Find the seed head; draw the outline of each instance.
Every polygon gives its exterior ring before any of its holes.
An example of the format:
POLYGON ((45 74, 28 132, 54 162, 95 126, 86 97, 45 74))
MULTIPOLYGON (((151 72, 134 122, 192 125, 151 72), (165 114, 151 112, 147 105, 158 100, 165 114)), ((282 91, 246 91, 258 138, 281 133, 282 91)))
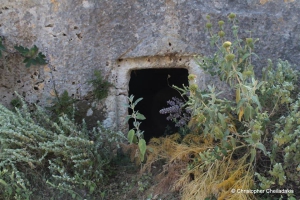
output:
POLYGON ((232 13, 230 13, 228 17, 231 21, 232 20, 236 17, 236 14, 232 13))
POLYGON ((194 92, 195 91, 199 88, 198 87, 196 84, 191 84, 189 87, 190 90, 194 92))
POLYGON ((194 74, 190 74, 188 77, 189 80, 192 81, 196 79, 198 77, 194 74))
POLYGON ((253 43, 253 39, 251 38, 246 38, 246 43, 248 44, 252 44, 253 43))
POLYGON ((251 134, 251 139, 256 142, 260 140, 261 138, 261 134, 259 132, 255 131, 251 134))
POLYGON ((223 22, 222 20, 218 22, 219 26, 223 26, 224 24, 224 20, 223 22))
POLYGON ((210 29, 211 27, 212 29, 212 24, 211 23, 207 23, 206 26, 206 28, 210 29))
POLYGON ((230 47, 232 43, 229 41, 227 41, 223 43, 223 47, 226 49, 230 47))
POLYGON ((225 32, 223 31, 219 31, 218 34, 220 38, 221 36, 221 38, 225 36, 225 32))
POLYGON ((234 54, 228 54, 228 56, 227 54, 225 58, 227 62, 230 62, 234 60, 235 56, 234 54))
POLYGON ((253 130, 256 131, 260 130, 262 128, 260 124, 254 124, 253 126, 253 130))
POLYGON ((207 15, 206 18, 208 20, 210 20, 210 15, 207 15))

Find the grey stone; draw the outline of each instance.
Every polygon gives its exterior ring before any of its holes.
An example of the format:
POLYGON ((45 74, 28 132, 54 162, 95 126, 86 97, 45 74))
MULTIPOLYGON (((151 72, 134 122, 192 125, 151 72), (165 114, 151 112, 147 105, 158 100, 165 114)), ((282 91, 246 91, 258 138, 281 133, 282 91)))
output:
MULTIPOLYGON (((8 105, 14 95, 14 91, 25 95, 26 101, 44 106, 49 104, 53 98, 53 82, 57 83, 56 88, 60 94, 65 90, 82 102, 91 90, 91 86, 85 83, 92 78, 94 70, 99 69, 108 80, 114 84, 116 88, 111 88, 109 96, 105 101, 96 103, 101 109, 93 109, 93 116, 100 112, 105 125, 118 127, 123 125, 117 116, 122 116, 126 114, 126 110, 118 110, 126 100, 127 87, 118 87, 118 76, 122 70, 127 73, 129 72, 121 68, 134 69, 126 65, 143 64, 138 67, 168 67, 174 65, 178 67, 174 58, 184 57, 186 62, 191 62, 193 55, 209 55, 212 51, 209 45, 209 39, 205 30, 206 21, 205 16, 210 13, 215 24, 221 19, 227 22, 226 17, 231 12, 237 13, 240 24, 241 30, 252 30, 252 37, 261 39, 257 45, 256 52, 261 58, 255 62, 258 70, 266 64, 266 58, 277 59, 286 59, 295 65, 300 63, 300 1, 264 0, 216 0, 212 1, 202 0, 153 0, 149 1, 143 0, 103 0, 99 1, 91 0, 30 0, 26 1, 2 0, 0 16, 0 35, 5 38, 4 44, 13 52, 13 46, 18 44, 29 47, 37 45, 43 53, 48 49, 48 54, 52 68, 48 66, 37 66, 25 68, 20 57, 16 55, 5 55, 0 60, 0 87, 1 103, 8 105), (156 64, 146 65, 148 57, 152 60, 158 60, 156 64), (168 64, 162 63, 169 59, 173 61, 168 64), (125 64, 120 64, 121 59, 125 60, 125 64)), ((198 77, 203 77, 197 82, 201 86, 205 86, 205 78, 200 69, 198 77)), ((188 64, 182 64, 189 69, 194 69, 188 64)), ((207 82, 211 79, 206 76, 207 82)), ((241 36, 247 36, 243 32, 241 36)))

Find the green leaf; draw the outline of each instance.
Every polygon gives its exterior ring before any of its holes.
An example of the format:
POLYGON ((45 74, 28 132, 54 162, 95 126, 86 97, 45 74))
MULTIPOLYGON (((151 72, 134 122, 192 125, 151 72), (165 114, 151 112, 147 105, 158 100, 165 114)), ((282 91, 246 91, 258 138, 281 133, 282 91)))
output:
POLYGON ((261 105, 258 99, 257 95, 255 95, 251 97, 253 101, 254 102, 255 102, 261 112, 262 108, 261 105))
POLYGON ((137 99, 134 103, 134 107, 135 106, 142 100, 144 99, 142 98, 137 99))
POLYGON ((93 193, 95 189, 95 185, 93 184, 94 185, 90 186, 89 190, 90 188, 90 194, 92 194, 93 193))
POLYGON ((128 97, 128 99, 131 103, 133 101, 134 97, 134 95, 130 95, 130 97, 128 97))
POLYGON ((135 134, 135 132, 132 128, 128 133, 128 137, 127 135, 128 140, 130 143, 131 145, 133 142, 133 141, 135 134))
POLYGON ((21 55, 26 56, 28 54, 29 50, 29 49, 22 46, 14 46, 14 47, 21 55))
POLYGON ((46 60, 46 56, 40 52, 39 54, 38 51, 38 48, 35 44, 29 51, 29 49, 22 46, 15 46, 14 48, 25 58, 23 62, 26 63, 25 67, 30 67, 32 65, 40 65, 47 64, 46 60), (38 55, 37 54, 38 52, 38 55))
POLYGON ((252 88, 246 85, 241 85, 241 88, 244 93, 247 91, 251 91, 252 89, 252 88))
POLYGON ((134 134, 133 140, 134 141, 131 143, 136 144, 138 143, 138 137, 135 135, 134 134))
POLYGON ((144 115, 140 113, 137 113, 136 115, 136 119, 141 120, 145 120, 146 119, 144 115))
POLYGON ((218 117, 221 123, 223 129, 226 129, 226 124, 224 115, 223 115, 220 113, 218 113, 218 117))
POLYGON ((261 143, 257 143, 256 142, 255 147, 263 151, 264 155, 267 155, 266 149, 264 145, 261 143))
POLYGON ((38 63, 38 64, 43 65, 43 64, 47 64, 46 60, 46 56, 40 52, 37 57, 36 59, 38 63))
POLYGON ((256 149, 254 148, 252 148, 250 152, 251 157, 250 158, 250 162, 251 164, 254 160, 256 156, 256 149))
POLYGON ((123 106, 127 108, 130 108, 130 105, 128 103, 124 103, 123 106))
POLYGON ((133 117, 131 115, 127 115, 125 118, 126 122, 129 122, 127 121, 133 117))
POLYGON ((2 179, 0 179, 0 184, 5 185, 3 186, 7 186, 7 183, 2 179))
POLYGON ((29 58, 25 58, 23 61, 23 63, 26 63, 30 62, 31 59, 29 58))
POLYGON ((236 146, 236 139, 232 137, 230 138, 232 146, 234 149, 236 146))
POLYGON ((244 80, 243 74, 241 72, 237 72, 237 74, 241 80, 244 80))
POLYGON ((248 144, 253 145, 254 143, 254 141, 250 138, 246 138, 245 140, 248 144))
POLYGON ((252 106, 247 106, 245 109, 244 116, 246 121, 251 120, 253 118, 255 111, 252 106))
POLYGON ((226 150, 225 149, 221 149, 222 154, 225 156, 229 155, 228 154, 226 150))
POLYGON ((138 144, 140 152, 141 163, 142 162, 144 161, 144 157, 146 152, 146 141, 144 139, 140 139, 138 144))
POLYGON ((263 81, 262 81, 260 82, 256 85, 256 89, 258 89, 264 84, 266 83, 263 81))
POLYGON ((246 53, 242 58, 242 62, 243 61, 251 55, 250 53, 246 53))
POLYGON ((29 68, 30 67, 32 63, 31 64, 31 60, 30 60, 27 62, 26 63, 25 67, 29 68))
POLYGON ((246 102, 247 102, 247 99, 246 98, 242 98, 237 105, 237 115, 240 111, 240 107, 246 102))

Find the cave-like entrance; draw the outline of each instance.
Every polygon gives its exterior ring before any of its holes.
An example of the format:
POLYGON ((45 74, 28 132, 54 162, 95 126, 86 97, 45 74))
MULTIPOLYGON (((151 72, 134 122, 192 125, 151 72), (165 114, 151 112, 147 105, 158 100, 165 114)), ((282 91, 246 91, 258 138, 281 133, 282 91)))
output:
MULTIPOLYGON (((162 69, 148 69, 132 70, 131 72, 129 84, 129 97, 132 93, 135 97, 135 99, 142 97, 144 99, 137 105, 136 110, 140 110, 140 113, 144 114, 146 118, 142 123, 140 128, 144 131, 144 137, 147 142, 153 137, 158 137, 164 135, 166 132, 166 127, 168 127, 168 132, 173 132, 177 131, 175 124, 171 122, 166 120, 167 115, 163 115, 159 113, 160 109, 167 107, 167 101, 173 97, 177 97, 181 98, 179 92, 171 87, 173 85, 180 87, 184 84, 186 87, 188 84, 188 70, 183 68, 167 68, 162 69)), ((133 128, 132 121, 129 121, 129 129, 133 128)))

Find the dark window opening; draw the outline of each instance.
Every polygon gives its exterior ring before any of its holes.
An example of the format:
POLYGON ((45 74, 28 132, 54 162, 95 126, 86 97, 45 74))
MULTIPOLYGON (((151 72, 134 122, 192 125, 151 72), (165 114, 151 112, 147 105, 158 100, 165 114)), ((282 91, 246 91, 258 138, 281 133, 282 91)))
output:
MULTIPOLYGON (((181 68, 169 68, 167 69, 150 69, 134 70, 131 72, 131 76, 129 84, 129 95, 135 95, 135 100, 141 97, 144 99, 139 102, 135 109, 136 110, 145 115, 146 119, 141 121, 142 122, 140 128, 144 133, 144 137, 147 142, 154 137, 158 137, 162 136, 166 134, 174 133, 178 131, 178 127, 175 127, 175 123, 167 120, 166 119, 168 115, 164 115, 159 113, 160 109, 168 107, 167 101, 172 99, 172 97, 176 97, 181 98, 180 93, 171 86, 175 85, 182 88, 182 85, 188 86, 188 70, 181 68)), ((129 120, 129 129, 133 129, 133 120, 129 120)))

